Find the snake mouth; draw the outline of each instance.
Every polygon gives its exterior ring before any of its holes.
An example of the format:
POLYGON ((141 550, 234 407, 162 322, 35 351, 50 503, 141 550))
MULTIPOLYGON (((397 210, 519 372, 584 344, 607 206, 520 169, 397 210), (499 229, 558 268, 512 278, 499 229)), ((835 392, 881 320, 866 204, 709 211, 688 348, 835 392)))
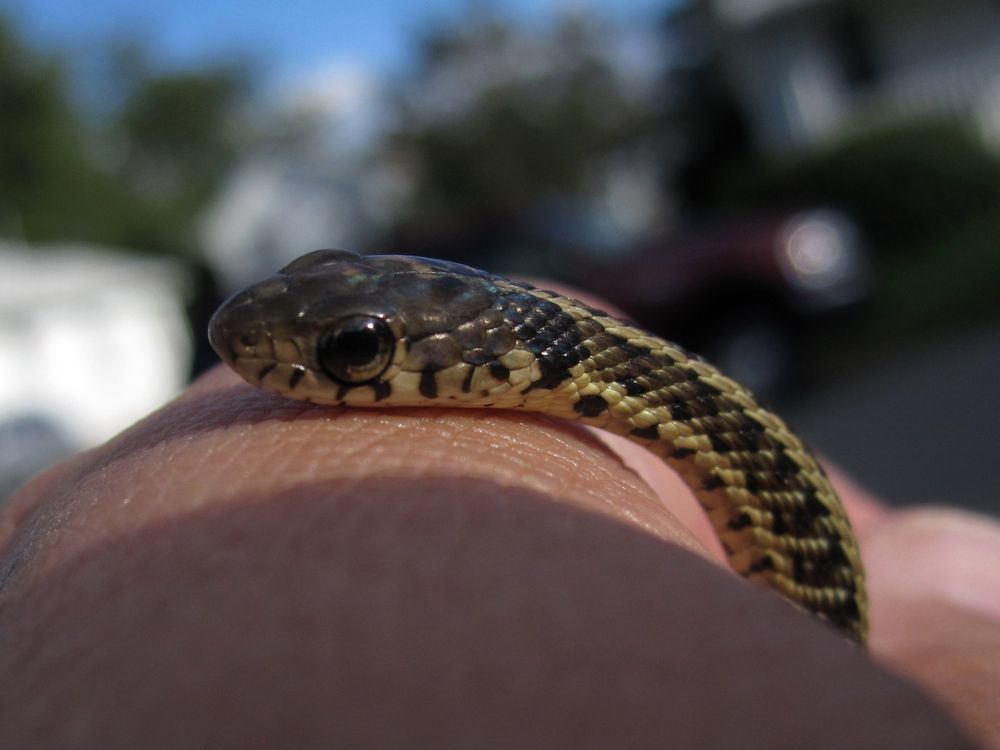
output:
POLYGON ((236 353, 229 343, 228 339, 220 334, 220 330, 214 325, 214 317, 208 329, 208 335, 209 343, 220 358, 225 364, 231 367, 235 364, 237 357, 236 353))
POLYGON ((222 305, 209 321, 208 334, 209 342, 221 359, 247 382, 271 391, 288 393, 296 389, 309 372, 300 344, 293 336, 280 336, 265 323, 258 295, 244 292, 236 295, 222 305))

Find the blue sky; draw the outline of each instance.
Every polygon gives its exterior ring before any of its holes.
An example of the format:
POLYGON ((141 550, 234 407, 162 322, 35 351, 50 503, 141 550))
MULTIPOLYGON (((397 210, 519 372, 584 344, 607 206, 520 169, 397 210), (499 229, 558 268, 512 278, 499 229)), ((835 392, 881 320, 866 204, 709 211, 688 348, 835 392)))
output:
POLYGON ((243 53, 264 66, 272 82, 291 80, 334 61, 351 62, 385 72, 405 67, 411 37, 431 19, 451 18, 470 6, 496 8, 505 16, 531 23, 543 22, 558 8, 583 7, 624 22, 651 23, 672 0, 492 0, 352 0, 306 0, 281 2, 274 0, 7 0, 0 4, 12 9, 14 17, 33 40, 52 48, 92 49, 117 36, 135 35, 144 40, 155 61, 168 65, 180 65, 243 53))

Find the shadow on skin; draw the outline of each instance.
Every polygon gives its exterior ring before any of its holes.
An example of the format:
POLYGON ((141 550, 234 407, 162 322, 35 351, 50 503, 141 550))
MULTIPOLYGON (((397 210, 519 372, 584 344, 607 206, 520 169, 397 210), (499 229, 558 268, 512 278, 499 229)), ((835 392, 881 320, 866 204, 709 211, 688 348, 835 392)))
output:
MULTIPOLYGON (((964 747, 943 713, 910 686, 780 600, 735 578, 713 561, 709 526, 675 473, 642 449, 610 451, 583 428, 534 415, 472 410, 330 410, 270 397, 216 368, 174 402, 108 443, 58 466, 33 481, 0 512, 0 565, 11 571, 0 609, 0 746, 41 748, 167 746, 378 746, 699 747, 964 747), (703 531, 682 518, 686 501, 703 531)), ((977 703, 959 689, 942 694, 957 715, 968 704, 989 722, 992 691, 977 703)), ((925 685, 936 689, 943 648, 957 641, 950 633, 934 639, 925 685)), ((889 602, 899 553, 894 550, 881 570, 881 603, 889 602)), ((920 599, 906 613, 906 623, 924 623, 929 607, 920 599)), ((885 654, 894 630, 882 627, 885 654)))
POLYGON ((0 726, 0 747, 247 747, 251 746, 518 747, 963 747, 954 729, 916 690, 880 670, 860 651, 826 634, 777 598, 764 595, 689 552, 604 516, 567 507, 526 489, 449 476, 395 476, 351 482, 308 482, 165 518, 126 535, 108 537, 20 586, 16 578, 0 605, 0 704, 7 714, 0 726))

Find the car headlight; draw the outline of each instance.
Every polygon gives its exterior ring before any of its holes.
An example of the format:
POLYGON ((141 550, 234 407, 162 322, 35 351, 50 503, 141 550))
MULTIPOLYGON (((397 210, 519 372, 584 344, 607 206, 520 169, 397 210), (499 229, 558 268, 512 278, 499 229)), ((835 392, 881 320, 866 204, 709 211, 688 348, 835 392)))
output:
POLYGON ((815 211, 794 217, 786 225, 779 242, 779 261, 788 282, 804 291, 822 291, 856 282, 863 273, 863 260, 859 251, 857 233, 852 223, 845 217, 833 211, 815 211))

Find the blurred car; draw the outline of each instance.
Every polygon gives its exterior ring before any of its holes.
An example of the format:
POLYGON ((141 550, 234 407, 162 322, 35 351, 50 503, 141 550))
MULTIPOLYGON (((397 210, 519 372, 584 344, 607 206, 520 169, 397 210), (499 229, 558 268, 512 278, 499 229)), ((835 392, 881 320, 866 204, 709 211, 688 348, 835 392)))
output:
POLYGON ((788 214, 764 216, 719 223, 643 244, 613 262, 589 265, 584 283, 629 313, 637 322, 700 353, 733 378, 746 385, 765 400, 773 400, 798 380, 801 344, 821 335, 822 325, 859 306, 869 293, 869 264, 857 225, 845 214, 828 208, 788 214))

